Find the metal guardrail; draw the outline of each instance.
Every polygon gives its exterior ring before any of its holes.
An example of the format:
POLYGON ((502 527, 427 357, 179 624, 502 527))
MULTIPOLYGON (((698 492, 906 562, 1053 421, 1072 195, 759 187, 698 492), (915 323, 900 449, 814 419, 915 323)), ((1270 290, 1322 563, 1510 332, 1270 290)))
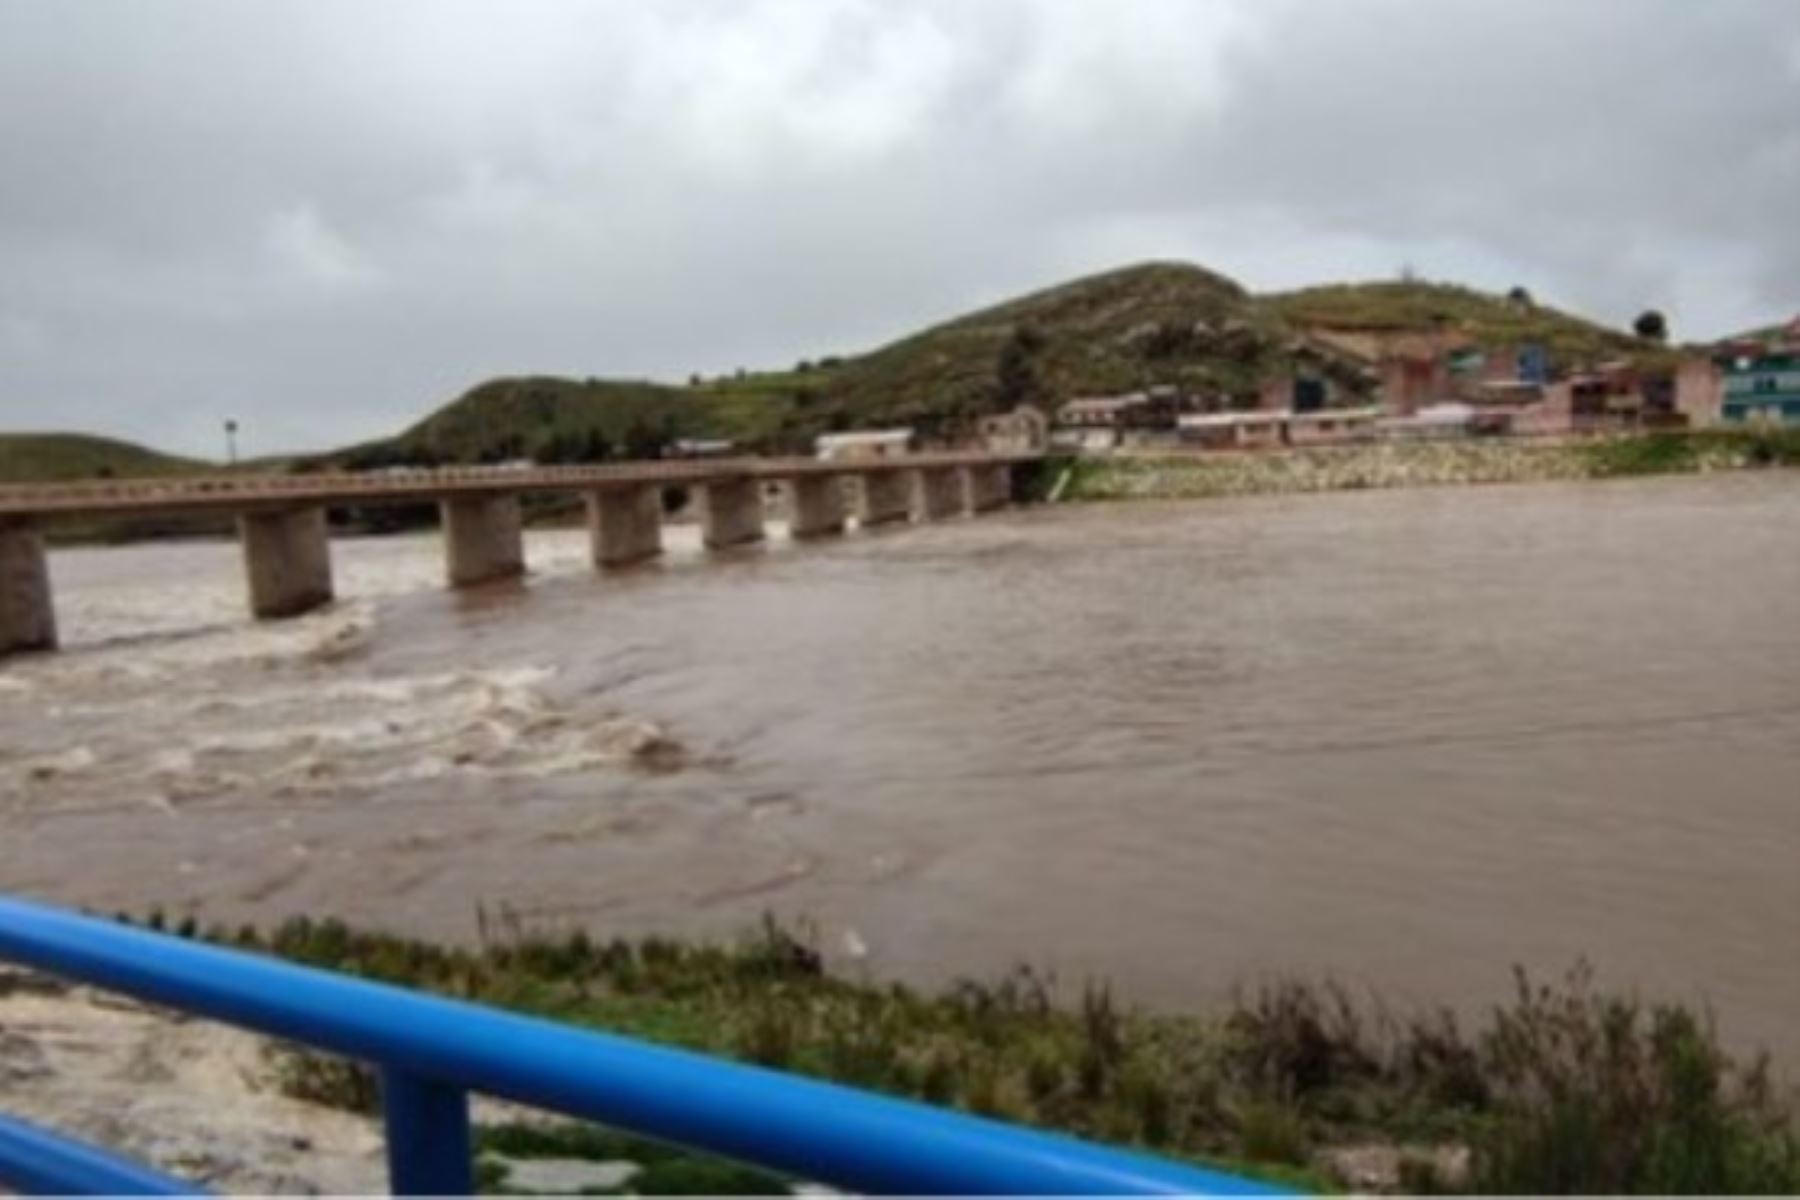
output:
POLYGON ((85 1144, 73 1141, 28 1123, 0 1114, 0 1187, 28 1195, 187 1195, 196 1191, 192 1185, 85 1144))
MULTIPOLYGON (((718 1059, 585 1030, 147 931, 22 900, 0 897, 0 959, 377 1065, 381 1072, 390 1184, 397 1194, 463 1194, 472 1189, 468 1094, 478 1092, 597 1122, 630 1133, 738 1160, 786 1175, 859 1192, 923 1194, 1279 1194, 1280 1189, 1249 1179, 718 1059)), ((146 1168, 19 1123, 0 1121, 0 1186, 63 1192, 157 1192, 185 1186, 146 1168)))

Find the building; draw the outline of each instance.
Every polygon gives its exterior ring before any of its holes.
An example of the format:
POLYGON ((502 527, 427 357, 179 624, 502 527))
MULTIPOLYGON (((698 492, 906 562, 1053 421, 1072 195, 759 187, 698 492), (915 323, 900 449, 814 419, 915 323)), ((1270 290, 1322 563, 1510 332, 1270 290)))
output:
POLYGON ((1645 424, 1646 402, 1638 372, 1629 362, 1619 360, 1600 364, 1587 370, 1571 373, 1559 383, 1566 388, 1570 429, 1579 432, 1595 432, 1637 428, 1645 424))
POLYGON ((1783 330, 1768 338, 1738 342, 1727 346, 1719 362, 1723 376, 1721 418, 1726 424, 1759 423, 1800 423, 1800 318, 1796 318, 1783 330))
POLYGON ((1271 448, 1282 444, 1284 423, 1288 412, 1248 411, 1197 413, 1182 414, 1178 417, 1177 436, 1182 443, 1202 448, 1218 450, 1271 448))
POLYGON ((1265 410, 1182 414, 1178 419, 1177 433, 1182 443, 1209 449, 1263 449, 1289 445, 1324 445, 1374 439, 1380 408, 1372 406, 1300 412, 1265 410))
POLYGON ((1129 429, 1173 429, 1179 408, 1179 396, 1171 389, 1158 389, 1114 396, 1078 398, 1065 403, 1056 413, 1056 425, 1066 427, 1129 429))
POLYGON ((1174 432, 1180 408, 1180 393, 1170 387, 1106 397, 1087 397, 1071 400, 1058 409, 1050 441, 1060 447, 1084 450, 1111 449, 1129 438, 1174 432))
POLYGON ((671 444, 667 456, 674 458, 705 458, 728 457, 736 451, 736 444, 729 440, 717 439, 678 439, 671 444))
POLYGON ((1683 357, 1676 370, 1674 385, 1674 402, 1676 410, 1684 417, 1688 427, 1702 427, 1716 424, 1721 419, 1724 394, 1724 381, 1720 366, 1709 357, 1689 354, 1683 357))
POLYGON ((1410 414, 1385 418, 1377 422, 1378 436, 1395 440, 1437 440, 1467 437, 1473 432, 1478 411, 1471 405, 1459 402, 1446 402, 1426 406, 1410 414))
POLYGON ((1449 329, 1431 332, 1318 328, 1307 331, 1306 341, 1342 360, 1352 362, 1374 379, 1380 399, 1390 412, 1405 416, 1450 397, 1454 388, 1450 367, 1453 358, 1475 348, 1468 335, 1449 329))
POLYGON ((981 418, 978 427, 978 436, 984 447, 991 451, 1005 453, 1029 453, 1041 450, 1048 443, 1049 420, 1041 410, 1031 405, 1019 405, 1010 411, 981 418))
POLYGON ((910 427, 880 430, 851 431, 819 435, 815 440, 815 452, 818 459, 829 461, 855 460, 859 461, 903 456, 910 452, 915 437, 910 427))
POLYGON ((1288 414, 1283 429, 1285 441, 1293 446, 1322 445, 1371 440, 1376 436, 1377 422, 1382 413, 1378 405, 1352 408, 1335 408, 1288 414))

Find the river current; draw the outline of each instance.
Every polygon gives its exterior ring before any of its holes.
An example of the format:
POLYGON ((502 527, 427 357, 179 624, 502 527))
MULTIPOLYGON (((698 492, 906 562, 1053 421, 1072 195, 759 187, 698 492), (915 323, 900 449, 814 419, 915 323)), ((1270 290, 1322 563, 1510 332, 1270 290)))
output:
POLYGON ((427 936, 471 938, 484 923, 730 936, 768 912, 813 927, 825 950, 853 970, 931 982, 1031 963, 1072 982, 1097 976, 1149 1006, 1201 1007, 1271 974, 1335 975, 1399 1001, 1478 1005, 1507 995, 1513 963, 1551 975, 1586 957, 1604 982, 1713 1005, 1728 1039, 1800 1058, 1800 473, 1045 508, 707 558, 683 528, 662 563, 614 576, 593 573, 580 531, 531 532, 528 581, 448 593, 435 535, 334 542, 339 603, 291 623, 248 622, 235 546, 203 542, 57 550, 50 561, 66 650, 0 665, 0 887, 108 910, 162 908, 230 922, 324 913, 427 936))

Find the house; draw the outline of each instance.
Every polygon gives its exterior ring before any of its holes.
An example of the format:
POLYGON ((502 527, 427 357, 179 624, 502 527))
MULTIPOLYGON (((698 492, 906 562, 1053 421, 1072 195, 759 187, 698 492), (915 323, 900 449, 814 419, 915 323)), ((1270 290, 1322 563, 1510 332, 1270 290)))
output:
POLYGON ((819 435, 815 440, 815 456, 824 461, 863 460, 878 459, 903 456, 910 451, 915 436, 909 427, 881 430, 851 431, 819 435))
POLYGON ((1374 379, 1380 399, 1391 413, 1409 415, 1428 405, 1445 400, 1452 394, 1451 361, 1455 355, 1473 350, 1473 342, 1466 334, 1450 329, 1431 332, 1318 328, 1307 331, 1305 340, 1342 360, 1353 362, 1374 379))
POLYGON ((1016 407, 1008 412, 981 417, 978 426, 979 441, 990 451, 1005 453, 1031 453, 1042 449, 1048 442, 1049 422, 1044 413, 1035 406, 1025 404, 1016 407))
POLYGON ((736 449, 735 443, 729 440, 717 439, 690 439, 677 439, 669 446, 668 457, 677 458, 713 458, 730 456, 736 449))
POLYGON ((1702 427, 1715 424, 1721 419, 1724 395, 1724 377, 1718 363, 1708 356, 1691 354, 1683 357, 1676 369, 1674 384, 1674 406, 1690 427, 1702 427))
POLYGON ((1179 393, 1172 389, 1157 389, 1106 397, 1087 397, 1071 400, 1057 410, 1051 441, 1057 446, 1087 450, 1110 449, 1128 438, 1174 431, 1180 407, 1179 393))
POLYGON ((1377 431, 1380 437, 1398 440, 1432 440, 1467 437, 1471 434, 1478 411, 1474 406, 1459 402, 1446 402, 1426 406, 1410 414, 1385 418, 1377 421, 1377 431))
POLYGON ((1291 413, 1284 425, 1285 440, 1292 445, 1318 445, 1370 440, 1374 438, 1382 409, 1373 405, 1353 408, 1338 408, 1291 413))
POLYGON ((1284 426, 1288 412, 1252 411, 1194 413, 1181 414, 1177 421, 1177 436, 1182 443, 1208 449, 1248 449, 1273 447, 1282 444, 1284 426))
POLYGON ((1178 419, 1178 436, 1183 443, 1210 449, 1257 449, 1288 445, 1321 445, 1373 439, 1381 409, 1374 406, 1355 408, 1339 408, 1300 413, 1285 411, 1249 411, 1182 414, 1178 419))
POLYGON ((1734 343, 1727 346, 1719 361, 1723 376, 1721 418, 1726 424, 1759 423, 1800 423, 1800 318, 1796 318, 1783 330, 1771 337, 1734 343))
POLYGON ((1173 390, 1158 389, 1105 397, 1076 398, 1066 403, 1056 412, 1057 426, 1091 428, 1101 427, 1119 429, 1173 429, 1179 406, 1179 396, 1173 390))

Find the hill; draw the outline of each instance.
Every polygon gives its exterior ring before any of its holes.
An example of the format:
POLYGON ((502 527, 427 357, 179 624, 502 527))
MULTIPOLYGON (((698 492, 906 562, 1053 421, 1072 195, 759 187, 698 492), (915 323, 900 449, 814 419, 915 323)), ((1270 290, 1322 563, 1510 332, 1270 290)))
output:
POLYGON ((34 433, 26 434, 0 434, 0 483, 33 483, 152 476, 204 470, 210 464, 165 454, 134 443, 102 437, 71 433, 34 433))
MULTIPOLYGON (((963 315, 862 354, 798 362, 792 368, 676 383, 525 375, 483 382, 393 437, 301 459, 244 464, 243 469, 310 469, 537 459, 555 463, 651 456, 678 439, 728 439, 746 450, 807 452, 818 432, 905 423, 929 438, 962 430, 978 416, 1029 401, 1049 406, 1076 395, 1110 393, 1166 383, 1248 404, 1261 382, 1303 361, 1360 393, 1371 385, 1357 363, 1323 341, 1299 337, 1307 331, 1459 331, 1481 346, 1541 342, 1558 366, 1626 355, 1643 358, 1658 351, 1628 334, 1544 305, 1449 284, 1406 280, 1328 285, 1257 297, 1225 277, 1190 263, 1149 262, 1078 279, 963 315)), ((0 479, 86 478, 101 474, 153 474, 199 466, 123 443, 71 435, 36 435, 0 440, 0 479)))
POLYGON ((1452 284, 1407 280, 1322 285, 1263 297, 1266 307, 1290 327, 1373 332, 1428 332, 1451 329, 1465 334, 1483 349, 1534 343, 1545 346, 1555 367, 1653 352, 1653 348, 1629 334, 1533 301, 1527 295, 1516 299, 1452 284))
MULTIPOLYGON (((356 467, 400 462, 460 462, 533 456, 541 461, 584 461, 607 454, 632 456, 679 438, 725 438, 757 450, 807 450, 818 432, 883 424, 908 424, 931 437, 1019 403, 1174 383, 1247 401, 1261 379, 1291 363, 1295 352, 1282 319, 1229 279, 1193 265, 1152 262, 1075 280, 962 316, 858 356, 801 362, 791 370, 750 373, 676 386, 643 381, 574 380, 545 377, 507 378, 483 383, 394 438, 353 448, 329 457, 356 467)), ((1362 385, 1345 364, 1344 381, 1362 385)))

